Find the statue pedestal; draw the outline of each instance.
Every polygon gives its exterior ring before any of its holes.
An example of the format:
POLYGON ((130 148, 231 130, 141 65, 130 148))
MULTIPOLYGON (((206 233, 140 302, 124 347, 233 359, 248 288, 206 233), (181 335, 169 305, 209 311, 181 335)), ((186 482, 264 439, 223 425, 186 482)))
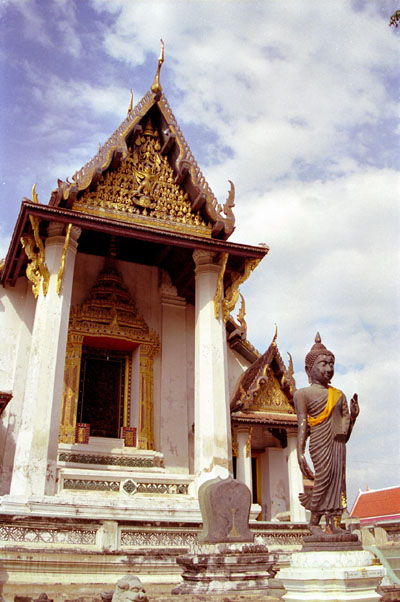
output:
POLYGON ((178 557, 177 561, 184 569, 182 582, 172 590, 173 594, 222 594, 227 592, 261 590, 268 590, 268 581, 273 562, 269 557, 266 546, 246 543, 221 543, 217 544, 200 544, 198 553, 178 557))
POLYGON ((291 558, 290 567, 284 568, 279 571, 277 578, 281 580, 286 590, 283 600, 287 602, 321 602, 325 601, 338 602, 348 602, 352 601, 365 602, 371 602, 380 600, 380 595, 375 592, 385 574, 385 569, 380 565, 373 565, 373 556, 369 551, 361 550, 359 551, 323 551, 301 552, 293 554, 291 558))

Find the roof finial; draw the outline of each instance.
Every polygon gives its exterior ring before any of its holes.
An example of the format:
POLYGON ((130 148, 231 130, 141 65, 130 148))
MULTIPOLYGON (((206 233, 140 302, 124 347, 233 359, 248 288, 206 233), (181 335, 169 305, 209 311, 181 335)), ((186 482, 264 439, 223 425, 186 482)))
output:
POLYGON ((32 188, 32 201, 36 203, 39 203, 38 196, 36 190, 36 183, 35 183, 32 188))
POLYGON ((276 346, 276 342, 278 334, 278 328, 276 322, 275 325, 275 332, 272 343, 273 346, 276 346))
POLYGON ((151 87, 151 91, 155 94, 157 101, 161 96, 162 92, 162 88, 160 82, 160 70, 162 65, 164 61, 164 43, 162 39, 161 40, 161 49, 160 56, 158 60, 158 65, 155 77, 153 83, 151 87))
POLYGON ((129 105, 128 110, 128 114, 130 114, 132 112, 133 108, 133 91, 131 88, 131 93, 129 105))
POLYGON ((292 355, 288 352, 287 351, 289 358, 289 363, 287 373, 289 378, 292 378, 294 374, 294 370, 293 361, 292 355))

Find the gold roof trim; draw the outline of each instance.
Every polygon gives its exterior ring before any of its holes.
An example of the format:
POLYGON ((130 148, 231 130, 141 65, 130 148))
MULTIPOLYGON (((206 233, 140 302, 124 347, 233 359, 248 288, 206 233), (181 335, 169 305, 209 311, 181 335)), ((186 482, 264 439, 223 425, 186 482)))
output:
POLYGON ((133 111, 129 111, 127 116, 118 128, 109 138, 104 145, 99 147, 98 153, 87 163, 79 170, 75 172, 71 178, 73 182, 68 182, 58 181, 59 187, 52 194, 50 202, 51 205, 58 205, 60 200, 60 192, 62 192, 62 199, 67 200, 73 189, 77 192, 84 190, 89 186, 96 172, 103 173, 110 165, 115 152, 119 151, 124 159, 128 154, 128 147, 126 143, 127 138, 134 128, 145 115, 154 103, 154 97, 149 91, 146 94, 136 106, 133 111))
POLYGON ((233 232, 235 224, 235 217, 233 211, 235 196, 235 190, 233 182, 229 180, 230 188, 226 202, 223 206, 219 203, 200 169, 184 136, 178 124, 170 106, 164 94, 159 100, 158 105, 173 134, 175 135, 177 144, 179 149, 179 155, 176 163, 177 169, 189 169, 191 177, 193 182, 204 196, 208 215, 215 222, 223 222, 224 228, 228 235, 233 232))

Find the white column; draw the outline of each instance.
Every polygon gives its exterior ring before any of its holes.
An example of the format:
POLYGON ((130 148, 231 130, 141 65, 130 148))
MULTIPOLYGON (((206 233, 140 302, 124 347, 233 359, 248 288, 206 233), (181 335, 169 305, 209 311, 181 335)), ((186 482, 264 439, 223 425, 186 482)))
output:
POLYGON ((65 259, 65 267, 60 294, 56 292, 57 280, 65 238, 62 234, 63 224, 51 223, 48 228, 48 236, 45 249, 45 259, 50 275, 49 288, 45 297, 41 286, 37 302, 32 334, 31 348, 28 365, 23 405, 23 416, 17 440, 10 494, 28 497, 34 495, 53 495, 56 490, 56 473, 58 438, 65 358, 71 295, 77 242, 80 232, 80 228, 72 228, 68 248, 65 259))
POLYGON ((164 454, 164 464, 167 469, 177 472, 189 472, 188 444, 189 430, 187 422, 187 404, 186 355, 186 301, 177 295, 177 291, 170 281, 168 275, 164 272, 162 283, 160 287, 162 310, 162 340, 161 351, 162 355, 161 364, 162 368, 161 381, 160 451, 164 454))
POLYGON ((304 492, 303 476, 298 465, 297 452, 297 433, 288 431, 287 434, 288 472, 289 490, 290 512, 291 521, 296 522, 305 522, 307 521, 305 508, 300 503, 298 498, 299 494, 304 492))
POLYGON ((217 477, 226 478, 231 474, 232 458, 227 366, 225 325, 221 316, 216 318, 214 312, 214 299, 220 267, 212 262, 212 253, 195 250, 193 254, 196 267, 195 328, 195 469, 198 487, 204 481, 217 477))
POLYGON ((237 465, 237 472, 236 479, 246 484, 248 488, 252 491, 252 476, 251 453, 251 434, 249 426, 240 426, 236 428, 236 436, 238 448, 237 465))

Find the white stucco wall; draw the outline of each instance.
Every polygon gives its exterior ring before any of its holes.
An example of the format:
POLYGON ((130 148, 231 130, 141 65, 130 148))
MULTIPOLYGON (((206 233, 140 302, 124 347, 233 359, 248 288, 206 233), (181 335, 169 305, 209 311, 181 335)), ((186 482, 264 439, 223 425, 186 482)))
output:
POLYGON ((194 433, 194 424, 195 420, 194 413, 194 377, 195 355, 195 306, 188 304, 186 310, 186 340, 187 344, 186 349, 187 353, 186 370, 187 396, 187 417, 188 431, 189 471, 192 475, 194 472, 194 442, 195 438, 194 433))
POLYGON ((250 366, 250 362, 249 362, 235 351, 231 349, 228 344, 227 348, 228 368, 228 375, 229 397, 231 399, 236 389, 240 377, 246 369, 250 366))
POLYGON ((0 420, 0 495, 8 493, 11 479, 16 440, 20 424, 25 385, 26 371, 30 352, 31 336, 36 303, 29 283, 26 278, 18 278, 15 287, 0 288, 0 330, 2 337, 2 343, 0 347, 0 390, 11 392, 13 396, 0 420))
POLYGON ((278 447, 271 447, 266 449, 262 456, 262 502, 263 520, 273 520, 276 514, 289 510, 289 493, 287 463, 287 455, 286 450, 278 447))

